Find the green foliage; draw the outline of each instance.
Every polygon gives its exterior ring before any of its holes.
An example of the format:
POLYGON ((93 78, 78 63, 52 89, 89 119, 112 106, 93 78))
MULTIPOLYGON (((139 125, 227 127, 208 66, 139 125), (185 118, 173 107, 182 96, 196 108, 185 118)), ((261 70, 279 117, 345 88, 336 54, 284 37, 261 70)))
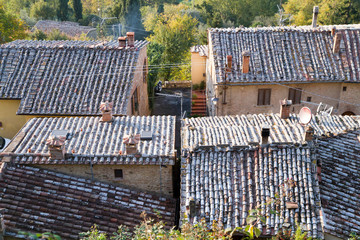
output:
POLYGON ((27 35, 25 31, 26 31, 26 27, 22 21, 11 14, 7 13, 4 9, 2 4, 0 4, 0 43, 4 43, 18 39, 24 39, 27 35))
POLYGON ((351 233, 348 239, 349 240, 360 240, 360 235, 356 233, 351 233))
POLYGON ((32 33, 31 38, 31 39, 36 40, 45 40, 47 39, 47 35, 42 31, 38 29, 37 29, 32 33))
POLYGON ((65 21, 68 20, 69 11, 68 0, 58 0, 59 2, 59 4, 57 10, 57 16, 61 21, 65 21))
POLYGON ((107 234, 98 230, 97 225, 93 225, 90 230, 87 232, 80 233, 80 239, 83 240, 104 240, 108 239, 107 236, 107 234))
POLYGON ((69 40, 69 39, 66 34, 61 33, 58 29, 56 29, 54 30, 48 34, 47 40, 69 40))
POLYGON ((43 1, 45 0, 41 0, 36 2, 31 6, 30 11, 30 15, 32 18, 39 19, 54 19, 56 15, 54 8, 47 2, 43 1))
POLYGON ((307 236, 309 234, 306 232, 302 232, 301 228, 299 224, 297 224, 297 226, 296 230, 295 235, 292 234, 292 230, 291 229, 279 231, 276 236, 273 237, 272 240, 312 240, 312 238, 307 236))
POLYGON ((319 13, 318 20, 320 24, 328 25, 331 24, 344 24, 359 23, 360 15, 360 1, 356 0, 289 0, 284 6, 285 13, 291 14, 293 19, 292 23, 296 25, 307 25, 311 24, 313 7, 317 5, 319 8, 319 13))
POLYGON ((56 240, 61 240, 61 238, 60 236, 49 232, 41 233, 35 233, 37 234, 26 232, 21 231, 17 234, 21 235, 26 236, 30 239, 36 240, 39 239, 56 240))
POLYGON ((83 18, 82 13, 82 5, 81 0, 72 0, 72 5, 74 10, 75 16, 76 21, 78 21, 83 18))
POLYGON ((163 66, 159 72, 159 78, 165 80, 188 80, 190 76, 190 55, 189 50, 192 45, 196 43, 196 28, 198 21, 182 11, 188 7, 181 4, 177 6, 169 5, 165 5, 165 9, 164 13, 158 14, 154 14, 154 8, 148 7, 142 10, 145 16, 144 24, 147 31, 153 31, 148 40, 161 46, 163 50, 161 54, 162 59, 161 64, 173 65, 171 66, 163 66))

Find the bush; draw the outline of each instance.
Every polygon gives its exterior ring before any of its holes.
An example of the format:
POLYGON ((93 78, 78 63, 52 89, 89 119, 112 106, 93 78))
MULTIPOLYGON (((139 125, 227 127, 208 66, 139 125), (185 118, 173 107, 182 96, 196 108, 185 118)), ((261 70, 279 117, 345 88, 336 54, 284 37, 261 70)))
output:
POLYGON ((61 33, 58 29, 53 30, 51 33, 48 34, 48 40, 69 40, 69 37, 65 34, 61 33))
POLYGON ((47 39, 47 35, 42 31, 38 29, 36 29, 31 35, 31 39, 36 40, 45 40, 47 39))

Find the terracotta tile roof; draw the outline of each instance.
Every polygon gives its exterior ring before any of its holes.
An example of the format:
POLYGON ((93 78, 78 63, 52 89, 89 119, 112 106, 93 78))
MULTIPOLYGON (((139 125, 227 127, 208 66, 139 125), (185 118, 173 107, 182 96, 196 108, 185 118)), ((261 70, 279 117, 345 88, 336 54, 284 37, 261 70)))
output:
POLYGON ((215 220, 223 224, 225 228, 243 227, 250 210, 260 206, 262 213, 266 218, 266 223, 259 223, 258 228, 262 230, 262 235, 273 235, 288 224, 294 229, 298 221, 304 229, 308 230, 311 236, 322 238, 320 214, 320 199, 318 183, 316 175, 316 161, 313 162, 314 157, 310 147, 278 146, 251 149, 245 148, 234 150, 221 150, 201 148, 194 152, 190 152, 188 156, 182 159, 181 180, 181 216, 192 223, 204 218, 209 225, 215 220), (189 207, 191 199, 195 201, 197 212, 192 219, 189 207), (276 199, 276 195, 282 196, 278 199, 279 203, 274 202, 269 205, 264 204, 270 200, 276 199), (298 207, 294 209, 290 209, 286 206, 290 203, 298 207), (271 210, 276 210, 278 215, 271 212, 271 210))
POLYGON ((200 56, 208 56, 208 46, 206 45, 194 45, 196 46, 192 46, 190 50, 190 52, 195 53, 199 53, 200 56))
POLYGON ((57 29, 58 30, 63 33, 69 36, 74 37, 79 36, 84 33, 86 34, 90 32, 91 31, 96 31, 96 28, 95 28, 88 26, 81 26, 79 23, 75 22, 65 21, 57 22, 59 21, 45 20, 40 20, 35 24, 34 28, 49 33, 57 29))
POLYGON ((10 144, 8 148, 1 153, 2 156, 10 156, 16 163, 25 164, 87 164, 91 161, 94 164, 141 164, 145 165, 152 164, 173 165, 176 157, 175 146, 175 117, 171 116, 141 116, 124 117, 113 117, 113 122, 100 122, 100 117, 79 117, 57 118, 36 118, 29 120, 10 144), (49 157, 49 149, 46 140, 50 137, 53 130, 67 130, 67 137, 65 143, 66 154, 64 160, 54 160, 49 157), (141 134, 142 131, 150 131, 152 135, 152 140, 140 140, 138 147, 139 154, 131 155, 127 155, 123 139, 129 135, 141 134))
POLYGON ((334 235, 342 239, 347 239, 351 232, 355 232, 360 233, 360 145, 360 141, 358 138, 360 135, 360 129, 349 133, 319 141, 318 154, 321 165, 321 179, 320 186, 322 205, 324 212, 324 232, 334 235))
POLYGON ((334 42, 334 36, 330 35, 332 26, 325 26, 316 28, 306 27, 275 27, 253 28, 215 28, 209 30, 209 40, 214 59, 215 75, 216 82, 220 83, 225 81, 243 83, 276 82, 360 82, 360 74, 359 70, 360 64, 360 27, 352 25, 347 27, 341 26, 337 26, 336 32, 340 32, 342 35, 339 54, 334 54, 332 50, 334 42), (242 51, 250 51, 250 71, 247 75, 242 73, 242 51), (225 67, 227 55, 232 55, 232 71, 225 80, 225 67))
MULTIPOLYGON (((202 146, 227 146, 232 147, 247 146, 251 144, 259 145, 261 138, 261 127, 267 124, 270 128, 270 134, 269 143, 277 144, 278 143, 299 144, 303 143, 303 136, 306 128, 300 124, 298 115, 292 114, 289 119, 281 119, 279 114, 254 114, 252 115, 220 116, 216 117, 190 118, 184 120, 184 127, 182 133, 182 144, 183 150, 192 150, 202 146)), ((309 125, 314 129, 314 135, 319 137, 337 135, 360 127, 360 119, 356 117, 334 115, 330 116, 313 115, 312 119, 309 125)))
POLYGON ((157 195, 150 194, 145 192, 140 192, 117 185, 112 185, 71 176, 47 170, 25 166, 10 166, 9 163, 4 163, 1 170, 0 191, 0 203, 2 222, 4 228, 5 236, 16 236, 19 231, 26 231, 35 233, 52 232, 59 235, 64 239, 79 239, 78 234, 89 230, 92 225, 97 224, 100 230, 110 233, 115 232, 120 224, 133 228, 142 220, 140 215, 143 210, 155 219, 154 209, 158 210, 164 222, 170 227, 174 225, 175 213, 175 200, 157 195))
POLYGON ((100 115, 99 107, 102 101, 114 101, 113 114, 118 115, 126 115, 134 77, 135 71, 139 71, 136 66, 140 49, 147 45, 147 41, 136 41, 135 48, 118 49, 116 41, 109 42, 91 41, 23 41, 19 40, 0 46, 0 99, 22 99, 17 114, 66 115, 100 115))

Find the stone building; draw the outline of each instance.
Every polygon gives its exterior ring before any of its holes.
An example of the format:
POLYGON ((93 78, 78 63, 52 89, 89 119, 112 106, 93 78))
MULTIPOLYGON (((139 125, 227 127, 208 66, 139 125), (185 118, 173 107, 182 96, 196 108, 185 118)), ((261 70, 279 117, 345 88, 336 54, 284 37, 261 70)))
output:
POLYGON ((98 41, 30 41, 18 40, 0 46, 0 137, 12 138, 29 119, 36 117, 55 116, 59 117, 70 116, 97 116, 101 114, 99 110, 101 102, 108 101, 113 103, 113 114, 117 116, 128 115, 149 115, 147 88, 147 68, 146 41, 134 41, 134 36, 130 32, 127 38, 121 38, 119 42, 115 41, 106 42, 98 41))
POLYGON ((323 239, 346 239, 351 233, 360 231, 359 204, 357 194, 360 190, 358 167, 358 161, 360 118, 347 116, 328 116, 314 115, 307 127, 299 123, 299 117, 294 114, 281 118, 279 114, 254 114, 248 115, 225 116, 185 119, 182 131, 182 152, 180 213, 181 221, 185 220, 194 223, 204 218, 206 222, 218 221, 226 228, 244 227, 250 210, 260 207, 261 213, 265 218, 265 222, 259 222, 257 226, 261 231, 261 237, 269 237, 275 235, 281 228, 295 230, 297 224, 312 237, 323 239))
POLYGON ((108 120, 102 117, 33 118, 21 129, 8 146, 0 155, 0 160, 26 166, 45 169, 79 177, 115 184, 120 184, 129 188, 135 188, 142 191, 153 192, 173 197, 173 167, 176 158, 175 141, 175 117, 169 116, 155 116, 151 117, 141 116, 121 116, 113 117, 108 120))
POLYGON ((67 36, 72 38, 77 37, 81 37, 79 36, 84 35, 88 37, 94 37, 98 34, 96 28, 88 26, 82 26, 78 23, 76 22, 64 21, 42 20, 41 20, 37 22, 33 28, 33 31, 37 29, 49 34, 54 31, 57 30, 61 33, 67 35, 67 36))
POLYGON ((279 111, 279 100, 286 98, 292 100, 292 112, 298 112, 303 106, 307 106, 315 113, 320 103, 333 107, 333 114, 346 115, 360 114, 360 76, 359 72, 360 60, 360 46, 359 48, 360 25, 341 25, 313 27, 308 26, 245 28, 214 28, 208 30, 208 34, 207 83, 207 108, 210 116, 255 113, 274 113, 279 111))

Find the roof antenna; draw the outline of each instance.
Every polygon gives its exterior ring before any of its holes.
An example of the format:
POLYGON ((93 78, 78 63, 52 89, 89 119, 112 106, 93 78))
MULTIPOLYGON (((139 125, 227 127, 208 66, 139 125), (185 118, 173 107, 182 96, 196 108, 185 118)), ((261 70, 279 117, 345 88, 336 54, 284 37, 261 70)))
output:
POLYGON ((317 114, 321 115, 322 116, 330 116, 333 110, 333 107, 326 104, 323 104, 321 101, 317 109, 317 114))

